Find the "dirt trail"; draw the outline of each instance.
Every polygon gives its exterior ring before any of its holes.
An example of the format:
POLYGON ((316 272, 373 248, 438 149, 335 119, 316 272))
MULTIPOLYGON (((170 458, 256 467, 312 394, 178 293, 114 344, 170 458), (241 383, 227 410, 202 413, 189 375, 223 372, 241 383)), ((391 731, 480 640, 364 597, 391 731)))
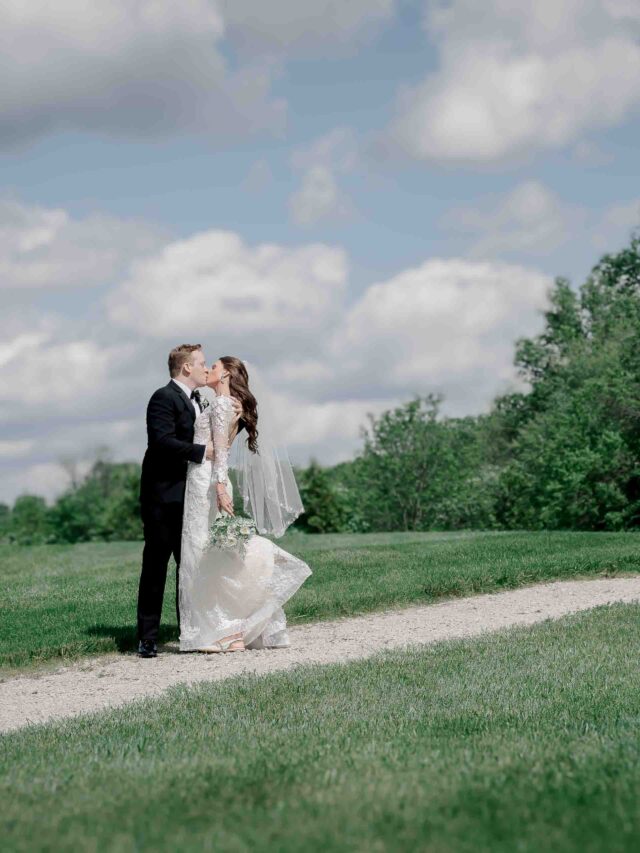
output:
POLYGON ((380 651, 415 644, 427 644, 454 638, 469 637, 514 626, 531 624, 609 603, 640 601, 640 577, 617 578, 547 583, 511 591, 375 613, 353 618, 290 627, 291 648, 208 655, 179 652, 175 644, 165 645, 156 659, 142 660, 132 653, 108 658, 88 658, 45 675, 14 677, 0 683, 0 732, 125 704, 146 697, 159 695, 170 686, 223 679, 245 673, 262 675, 304 664, 326 664, 368 657, 380 651))

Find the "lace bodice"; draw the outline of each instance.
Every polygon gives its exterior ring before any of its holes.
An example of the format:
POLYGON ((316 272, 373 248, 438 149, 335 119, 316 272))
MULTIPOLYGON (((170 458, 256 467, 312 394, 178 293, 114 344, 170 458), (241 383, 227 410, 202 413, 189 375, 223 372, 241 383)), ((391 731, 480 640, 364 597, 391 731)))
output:
POLYGON ((228 480, 228 469, 229 447, 228 436, 229 428, 234 412, 231 397, 221 395, 216 397, 211 405, 197 417, 194 426, 194 443, 208 444, 212 440, 214 448, 213 477, 214 481, 226 484, 228 480))

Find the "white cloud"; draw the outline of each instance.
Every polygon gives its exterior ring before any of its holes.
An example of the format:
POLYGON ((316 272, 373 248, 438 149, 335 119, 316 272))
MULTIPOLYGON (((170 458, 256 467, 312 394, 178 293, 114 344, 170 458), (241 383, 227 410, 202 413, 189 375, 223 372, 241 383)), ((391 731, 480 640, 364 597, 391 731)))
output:
MULTIPOLYGON (((52 500, 69 486, 72 478, 80 480, 86 475, 98 457, 104 458, 106 447, 108 457, 118 460, 141 459, 145 440, 144 403, 136 417, 123 420, 110 420, 79 412, 76 419, 68 411, 66 419, 60 417, 54 401, 49 406, 40 404, 40 413, 43 417, 39 431, 32 417, 28 419, 31 437, 27 439, 8 439, 0 442, 0 458, 2 462, 2 477, 0 481, 0 501, 12 503, 20 494, 36 494, 52 500)), ((21 428, 15 424, 11 429, 15 433, 21 428)))
POLYGON ((321 244, 309 244, 295 249, 272 244, 245 245, 237 233, 212 230, 166 246, 159 254, 133 265, 130 275, 112 294, 108 302, 109 316, 114 323, 149 337, 199 337, 244 347, 248 358, 257 342, 264 352, 280 352, 286 340, 307 338, 315 330, 323 328, 339 308, 347 277, 347 261, 344 251, 321 244))
POLYGON ((272 64, 247 64, 231 72, 219 49, 226 28, 217 3, 204 0, 112 0, 108 3, 95 3, 90 0, 61 0, 54 5, 7 0, 0 9, 0 137, 5 145, 17 144, 55 130, 86 130, 145 137, 199 131, 224 139, 257 131, 281 131, 286 105, 269 94, 273 68, 272 64))
POLYGON ((81 472, 87 471, 98 447, 112 447, 118 459, 140 458, 145 439, 144 408, 151 390, 166 379, 166 369, 160 360, 156 368, 144 347, 131 343, 105 343, 90 337, 88 329, 47 316, 38 319, 31 315, 2 322, 3 345, 0 349, 0 418, 2 422, 0 500, 10 500, 27 491, 53 498, 69 484, 61 460, 75 460, 81 472))
POLYGON ((117 418, 121 407, 131 405, 142 382, 148 381, 150 366, 145 358, 139 355, 139 342, 119 340, 107 327, 91 331, 87 325, 64 321, 55 315, 39 314, 34 310, 3 316, 0 327, 3 342, 0 348, 0 418, 4 424, 3 439, 12 440, 25 438, 18 430, 23 424, 30 433, 35 430, 50 437, 58 423, 94 418, 111 421, 117 418))
POLYGON ((494 194, 480 198, 476 204, 452 209, 443 217, 442 224, 445 229, 456 231, 471 238, 466 252, 471 256, 495 258, 507 255, 525 256, 546 255, 559 247, 570 243, 581 246, 589 246, 599 251, 611 251, 628 240, 632 230, 640 225, 640 199, 616 203, 596 211, 580 205, 566 203, 553 191, 538 181, 525 181, 504 194, 494 194))
POLYGON ((103 393, 102 388, 113 379, 110 374, 116 362, 124 362, 131 353, 131 346, 101 347, 95 340, 85 339, 66 341, 48 337, 39 340, 37 346, 25 347, 23 337, 19 336, 6 344, 7 349, 12 348, 12 356, 6 359, 0 377, 0 401, 16 399, 16 385, 22 397, 25 388, 34 405, 42 406, 42 400, 49 405, 63 406, 72 403, 75 411, 84 410, 83 400, 87 402, 86 395, 90 393, 92 397, 103 393))
POLYGON ((337 127, 315 140, 309 145, 293 152, 291 162, 294 170, 303 171, 300 187, 290 196, 289 206, 292 219, 299 226, 311 226, 322 220, 346 218, 352 214, 353 207, 349 198, 339 185, 337 176, 349 173, 355 168, 358 162, 358 145, 354 131, 346 127, 337 127))
POLYGON ((628 241, 630 235, 640 229, 640 197, 631 201, 611 205, 604 209, 598 218, 593 231, 593 241, 596 248, 603 252, 611 252, 628 241))
POLYGON ((395 0, 351 0, 344 2, 333 0, 270 0, 267 6, 258 0, 222 0, 221 6, 230 37, 246 50, 257 51, 285 52, 289 55, 326 55, 326 49, 356 45, 378 32, 381 26, 393 17, 396 4, 395 0))
POLYGON ((87 470, 99 455, 104 455, 104 449, 109 448, 111 454, 120 459, 137 458, 141 453, 145 437, 144 410, 146 398, 141 401, 139 416, 121 419, 106 420, 100 417, 79 419, 75 422, 54 423, 49 425, 45 442, 31 440, 30 450, 32 458, 39 460, 55 459, 59 464, 69 461, 87 470))
MULTIPOLYGON (((15 334, 13 338, 5 337, 3 342, 0 346, 0 370, 12 363, 20 353, 30 349, 36 349, 46 342, 49 336, 42 327, 39 331, 22 331, 15 334)), ((47 322, 42 322, 41 326, 45 326, 47 322)))
POLYGON ((89 286, 110 281, 122 274, 130 261, 159 247, 167 239, 164 231, 145 222, 121 219, 103 214, 93 214, 81 219, 74 219, 64 209, 33 206, 6 198, 0 200, 0 289, 60 289, 89 286))
POLYGON ((51 4, 7 0, 0 7, 0 144, 6 147, 18 146, 52 132, 85 131, 147 139, 186 133, 201 133, 223 142, 254 134, 283 134, 286 120, 286 102, 270 91, 286 57, 324 56, 327 52, 349 52, 378 31, 394 14, 395 0, 350 0, 349 4, 328 0, 272 0, 268 5, 250 0, 111 0, 107 3, 88 0, 64 0, 51 4))
POLYGON ((348 311, 332 342, 332 357, 339 370, 341 389, 345 397, 352 395, 404 398, 412 394, 439 391, 447 396, 449 412, 468 413, 486 407, 494 395, 516 377, 512 365, 514 339, 538 331, 541 321, 540 311, 546 306, 550 279, 540 273, 515 265, 447 259, 433 259, 368 288, 361 300, 348 311))
POLYGON ((377 416, 396 402, 388 398, 367 400, 338 400, 316 403, 305 403, 301 408, 295 395, 290 395, 289 411, 300 411, 302 417, 294 419, 288 418, 288 423, 283 432, 293 463, 306 465, 310 457, 319 458, 323 464, 335 464, 352 458, 362 445, 361 428, 368 424, 367 416, 370 412, 377 416))
MULTIPOLYGON (((547 305, 551 278, 527 267, 512 264, 451 259, 432 259, 415 268, 403 270, 388 280, 371 285, 344 313, 342 319, 327 337, 327 351, 314 358, 290 358, 277 372, 291 399, 305 399, 305 405, 320 406, 319 424, 328 412, 348 411, 364 426, 366 411, 380 412, 417 394, 443 393, 447 413, 462 415, 486 410, 495 395, 520 384, 513 365, 515 339, 537 333, 542 327, 542 312, 547 305)), ((354 442, 358 431, 352 422, 349 442, 354 442)))
MULTIPOLYGON (((333 464, 351 457, 360 445, 360 430, 367 422, 367 414, 371 412, 378 414, 390 406, 389 397, 366 399, 338 399, 315 401, 291 388, 286 387, 286 367, 294 362, 290 361, 277 371, 279 383, 271 387, 271 392, 276 431, 286 445, 293 464, 306 464, 311 456, 320 456, 324 464, 333 464)), ((338 377, 334 372, 332 379, 335 384, 338 377)))
POLYGON ((324 166, 319 165, 311 168, 304 174, 300 188, 291 195, 289 202, 290 210, 293 221, 299 226, 309 226, 323 220, 341 218, 348 215, 349 207, 348 199, 340 190, 332 171, 324 166))
POLYGON ((294 169, 307 170, 316 166, 323 166, 339 173, 347 173, 353 170, 358 162, 358 141, 355 133, 352 128, 342 126, 334 128, 316 139, 307 146, 296 149, 292 154, 291 161, 294 169))
POLYGON ((43 497, 50 502, 54 499, 69 486, 69 478, 61 465, 55 462, 27 464, 21 468, 16 468, 3 472, 0 496, 0 502, 13 503, 16 497, 27 494, 33 494, 43 497))
POLYGON ((470 235, 474 238, 469 249, 470 254, 478 256, 497 256, 510 253, 538 254, 548 252, 565 242, 570 232, 570 226, 584 219, 585 213, 578 208, 564 204, 556 194, 539 182, 531 180, 519 184, 503 196, 491 196, 482 200, 479 206, 454 208, 443 219, 443 226, 470 235))
POLYGON ((455 0, 447 4, 428 2, 425 28, 439 49, 440 65, 423 82, 400 93, 398 115, 389 134, 411 156, 420 159, 485 163, 507 159, 535 149, 558 148, 573 142, 588 130, 618 124, 640 105, 640 46, 637 39, 637 23, 621 3, 603 4, 597 0, 530 0, 514 5, 501 0, 490 0, 480 5, 472 0, 455 0))
POLYGON ((0 458, 8 458, 12 459, 24 456, 30 452, 34 446, 34 441, 32 440, 14 439, 16 440, 0 440, 0 458))
MULTIPOLYGON (((53 494, 65 484, 57 460, 72 456, 84 463, 98 445, 111 445, 117 458, 140 458, 144 449, 144 407, 151 392, 166 381, 166 352, 181 339, 201 339, 210 358, 227 351, 259 362, 282 400, 282 432, 296 461, 303 464, 311 453, 327 463, 347 458, 360 444, 359 433, 369 411, 377 413, 417 393, 444 392, 449 413, 462 414, 481 410, 515 377, 512 365, 514 338, 538 331, 549 279, 534 271, 514 265, 451 259, 432 260, 369 287, 353 304, 348 304, 348 258, 342 249, 318 243, 292 247, 270 244, 248 245, 234 232, 212 230, 170 243, 133 263, 123 280, 108 293, 106 313, 94 327, 28 311, 0 318, 0 415, 5 423, 0 448, 6 474, 0 494, 12 498, 24 489, 53 494)), ((23 246, 55 244, 56 228, 68 227, 69 217, 63 210, 56 216, 43 215, 25 234, 23 246)))

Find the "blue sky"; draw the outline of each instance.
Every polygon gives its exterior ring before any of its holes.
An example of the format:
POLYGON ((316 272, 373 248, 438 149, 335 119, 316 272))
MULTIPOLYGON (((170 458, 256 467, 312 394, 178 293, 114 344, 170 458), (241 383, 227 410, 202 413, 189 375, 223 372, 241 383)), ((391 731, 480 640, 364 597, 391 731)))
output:
POLYGON ((511 363, 514 339, 537 332, 553 275, 566 275, 578 284, 603 252, 622 247, 640 220, 636 143, 640 122, 640 8, 630 0, 547 0, 477 4, 472 1, 307 0, 182 0, 90 2, 71 0, 19 15, 14 0, 0 10, 2 50, 0 116, 0 259, 4 293, 0 371, 2 495, 8 501, 26 490, 53 496, 66 486, 63 459, 86 468, 101 444, 111 447, 114 458, 139 458, 144 448, 144 408, 151 391, 165 380, 166 352, 174 343, 194 338, 203 341, 208 356, 234 353, 258 361, 279 390, 284 428, 296 462, 315 456, 328 464, 352 456, 367 412, 379 412, 417 393, 441 391, 451 414, 485 412, 493 397, 517 382, 511 363))

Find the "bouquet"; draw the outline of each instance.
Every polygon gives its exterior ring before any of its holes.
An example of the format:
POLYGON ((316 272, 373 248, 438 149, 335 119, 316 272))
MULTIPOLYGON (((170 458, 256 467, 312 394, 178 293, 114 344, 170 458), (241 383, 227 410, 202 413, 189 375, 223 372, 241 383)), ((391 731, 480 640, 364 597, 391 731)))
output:
POLYGON ((220 515, 211 526, 209 532, 208 548, 219 548, 225 550, 237 550, 243 557, 249 539, 256 534, 256 526, 251 518, 239 516, 220 515))

